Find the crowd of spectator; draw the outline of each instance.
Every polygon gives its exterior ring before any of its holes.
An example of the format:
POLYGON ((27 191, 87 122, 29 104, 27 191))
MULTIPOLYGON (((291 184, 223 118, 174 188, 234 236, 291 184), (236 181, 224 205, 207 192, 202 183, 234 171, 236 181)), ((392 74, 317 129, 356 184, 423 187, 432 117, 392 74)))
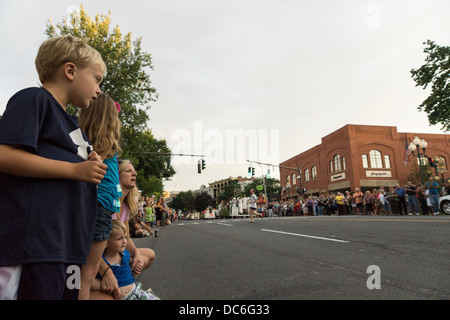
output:
POLYGON ((348 191, 317 195, 307 195, 296 198, 286 199, 270 202, 266 205, 260 206, 259 210, 265 211, 267 216, 320 216, 343 215, 436 215, 440 213, 439 202, 439 196, 450 194, 450 186, 449 182, 445 182, 441 189, 437 182, 431 179, 428 183, 415 185, 409 182, 403 187, 399 185, 385 188, 385 187, 376 188, 362 192, 359 188, 355 188, 354 192, 348 191))

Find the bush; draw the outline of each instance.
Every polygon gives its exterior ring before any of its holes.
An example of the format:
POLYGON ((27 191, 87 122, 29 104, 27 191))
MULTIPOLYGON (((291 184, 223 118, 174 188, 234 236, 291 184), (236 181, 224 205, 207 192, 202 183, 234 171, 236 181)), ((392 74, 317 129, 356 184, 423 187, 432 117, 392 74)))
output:
POLYGON ((228 216, 229 218, 229 212, 228 208, 222 208, 220 212, 220 216, 223 217, 227 218, 228 216))

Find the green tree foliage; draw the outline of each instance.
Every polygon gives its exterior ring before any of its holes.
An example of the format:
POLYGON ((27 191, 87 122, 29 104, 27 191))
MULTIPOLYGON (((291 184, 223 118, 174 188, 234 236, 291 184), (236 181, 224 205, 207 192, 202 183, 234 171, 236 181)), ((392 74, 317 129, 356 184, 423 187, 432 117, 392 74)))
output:
MULTIPOLYGON (((79 11, 72 13, 70 17, 55 25, 49 21, 46 26, 45 34, 49 37, 68 34, 84 39, 102 55, 107 67, 107 74, 101 85, 101 89, 121 105, 119 116, 122 122, 121 145, 123 152, 122 158, 131 160, 138 173, 138 187, 146 194, 151 194, 157 192, 162 193, 163 189, 162 179, 167 179, 175 174, 175 170, 170 164, 170 157, 155 155, 155 153, 171 153, 165 140, 157 140, 146 125, 149 120, 148 112, 150 108, 150 103, 156 101, 158 97, 156 89, 152 87, 150 79, 150 72, 153 68, 151 54, 142 51, 142 37, 137 38, 133 42, 131 33, 123 34, 118 26, 111 27, 111 12, 107 15, 96 15, 93 20, 82 6, 79 11)), ((77 108, 67 108, 70 113, 75 114, 77 108)))
POLYGON ((424 50, 427 55, 425 64, 418 69, 412 69, 411 74, 417 86, 421 86, 424 90, 431 84, 431 93, 426 100, 424 100, 418 109, 427 113, 430 125, 441 124, 444 131, 450 131, 450 46, 438 46, 434 41, 429 40, 423 44, 427 46, 424 50))
MULTIPOLYGON (((407 177, 407 180, 413 182, 411 183, 417 185, 422 183, 421 181, 421 177, 419 165, 417 160, 415 159, 414 159, 409 173, 407 177)), ((428 181, 431 176, 431 171, 429 166, 428 163, 422 163, 422 172, 424 179, 424 183, 428 182, 428 181)))
MULTIPOLYGON (((269 201, 280 198, 280 186, 279 181, 278 179, 270 178, 265 178, 265 181, 267 197, 269 201)), ((258 194, 264 195, 264 190, 260 191, 257 190, 257 186, 259 185, 263 186, 263 180, 261 179, 254 179, 254 181, 246 186, 244 190, 244 193, 248 196, 250 196, 250 189, 255 189, 257 195, 258 194)))
POLYGON ((208 207, 214 203, 214 201, 210 195, 209 196, 206 192, 202 192, 196 196, 194 200, 195 209, 200 212, 207 209, 208 207))
POLYGON ((170 203, 168 205, 172 208, 178 210, 178 209, 183 210, 194 210, 195 208, 195 202, 194 204, 195 199, 194 195, 192 191, 182 191, 172 199, 170 203))
POLYGON ((242 192, 237 180, 230 180, 227 185, 223 188, 217 196, 217 200, 219 204, 222 201, 228 202, 229 201, 235 197, 242 196, 242 192))

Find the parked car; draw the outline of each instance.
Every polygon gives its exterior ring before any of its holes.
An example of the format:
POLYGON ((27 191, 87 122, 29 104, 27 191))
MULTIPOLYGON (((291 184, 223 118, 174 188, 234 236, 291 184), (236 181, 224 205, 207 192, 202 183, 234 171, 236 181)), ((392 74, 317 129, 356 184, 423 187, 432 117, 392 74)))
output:
POLYGON ((447 195, 440 197, 439 202, 439 206, 440 208, 445 214, 450 215, 450 195, 447 195))

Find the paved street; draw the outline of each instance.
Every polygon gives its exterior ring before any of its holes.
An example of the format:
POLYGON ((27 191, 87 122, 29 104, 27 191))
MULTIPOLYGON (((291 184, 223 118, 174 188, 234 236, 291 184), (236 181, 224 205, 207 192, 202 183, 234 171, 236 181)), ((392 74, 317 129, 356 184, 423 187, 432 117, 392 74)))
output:
POLYGON ((152 248, 156 253, 156 262, 137 279, 146 287, 150 287, 164 300, 182 299, 193 300, 214 300, 319 299, 450 299, 450 293, 450 216, 391 216, 347 216, 339 217, 322 217, 291 217, 256 219, 252 225, 248 219, 206 220, 177 222, 161 228, 159 237, 134 239, 137 246, 152 248), (368 289, 367 283, 370 276, 372 284, 379 280, 380 289, 368 289), (367 268, 370 266, 378 267, 379 273, 367 268))

